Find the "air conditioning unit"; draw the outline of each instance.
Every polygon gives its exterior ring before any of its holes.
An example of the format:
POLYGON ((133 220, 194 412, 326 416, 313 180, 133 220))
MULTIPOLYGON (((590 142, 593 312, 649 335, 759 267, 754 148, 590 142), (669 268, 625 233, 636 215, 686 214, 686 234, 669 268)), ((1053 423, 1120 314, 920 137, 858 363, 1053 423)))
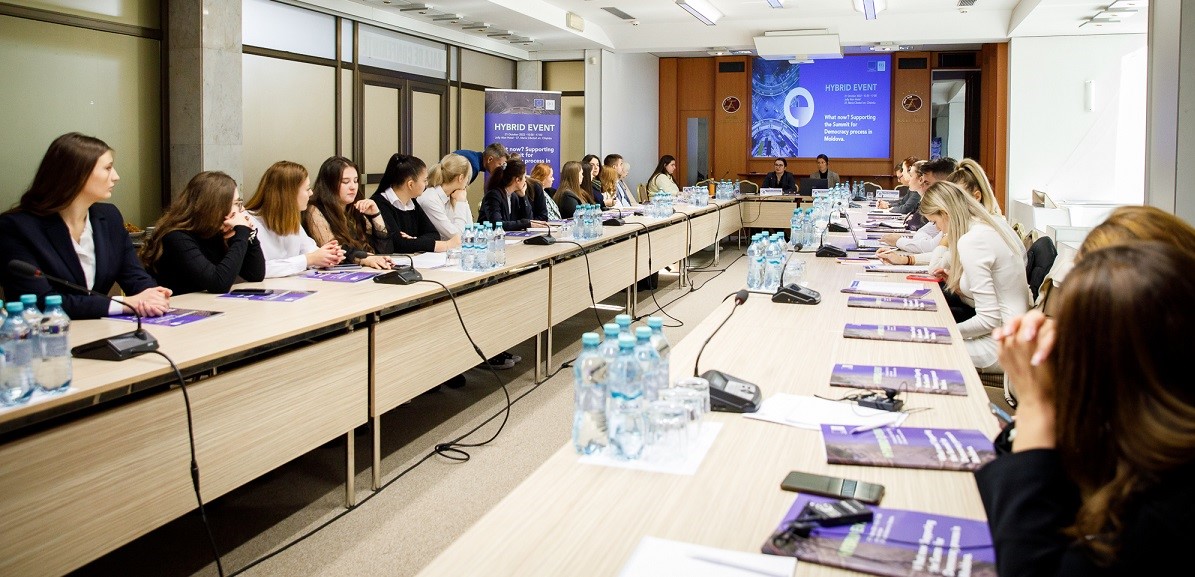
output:
POLYGON ((786 60, 791 59, 798 55, 803 55, 808 58, 841 58, 843 54, 838 34, 828 34, 823 30, 766 31, 763 36, 754 37, 757 55, 762 58, 773 60, 786 60))

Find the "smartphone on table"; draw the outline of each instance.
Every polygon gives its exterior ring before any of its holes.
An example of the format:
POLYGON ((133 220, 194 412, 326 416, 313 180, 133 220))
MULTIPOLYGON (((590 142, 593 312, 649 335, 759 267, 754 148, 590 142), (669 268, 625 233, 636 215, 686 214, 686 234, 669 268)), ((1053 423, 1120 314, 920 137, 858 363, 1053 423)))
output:
POLYGON ((239 295, 268 295, 273 293, 272 289, 260 288, 237 288, 230 291, 230 294, 239 295))
POLYGON ((791 471, 780 484, 783 490, 844 499, 852 499, 871 504, 878 504, 882 498, 884 491, 883 485, 797 471, 791 471))

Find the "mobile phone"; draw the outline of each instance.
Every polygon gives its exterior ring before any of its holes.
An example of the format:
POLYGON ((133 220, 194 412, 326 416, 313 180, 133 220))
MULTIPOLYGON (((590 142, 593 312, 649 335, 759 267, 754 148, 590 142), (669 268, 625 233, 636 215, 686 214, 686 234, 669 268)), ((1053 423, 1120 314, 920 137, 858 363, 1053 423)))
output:
POLYGON ((906 277, 907 280, 937 283, 942 280, 934 276, 929 275, 917 274, 911 274, 906 277))
POLYGON ((231 290, 230 294, 239 295, 265 295, 272 294, 272 290, 263 288, 239 288, 231 290))
POLYGON ((1007 425, 1013 422, 1013 418, 1004 410, 999 405, 990 402, 989 404, 991 412, 1001 421, 1002 425, 1007 425))
POLYGON ((871 504, 878 504, 884 493, 883 485, 796 471, 791 471, 780 484, 782 490, 839 498, 852 499, 871 504))

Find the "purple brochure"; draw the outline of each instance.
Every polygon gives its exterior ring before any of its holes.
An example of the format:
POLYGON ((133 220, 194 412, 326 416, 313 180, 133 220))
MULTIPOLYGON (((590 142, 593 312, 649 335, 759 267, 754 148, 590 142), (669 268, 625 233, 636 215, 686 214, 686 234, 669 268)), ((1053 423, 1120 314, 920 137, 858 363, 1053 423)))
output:
POLYGON ((858 324, 847 324, 844 329, 844 338, 853 338, 905 342, 919 342, 943 344, 950 344, 952 340, 948 329, 944 327, 858 324))
POLYGON ((936 301, 929 299, 868 296, 850 296, 847 303, 847 307, 928 311, 937 311, 936 301))
POLYGON ((332 271, 310 270, 303 276, 324 281, 350 283, 354 283, 369 279, 383 272, 374 270, 366 271, 332 271))
POLYGON ((870 506, 874 515, 872 522, 834 527, 815 527, 807 538, 793 535, 786 530, 811 501, 829 502, 835 499, 803 495, 798 496, 776 531, 768 537, 761 549, 764 554, 794 556, 803 561, 889 577, 926 577, 948 575, 963 577, 996 577, 995 554, 988 525, 983 521, 913 511, 870 506))
POLYGON ((966 396, 967 392, 962 372, 957 370, 911 367, 835 364, 830 380, 830 385, 835 386, 862 389, 894 389, 901 391, 966 396))
POLYGON ((315 293, 317 291, 301 290, 295 290, 273 289, 267 294, 245 294, 229 293, 220 295, 220 298, 231 298, 245 300, 261 301, 284 302, 293 302, 315 293))
POLYGON ((921 469, 973 471, 996 458, 994 445, 981 431, 968 429, 885 427, 856 432, 852 426, 822 424, 822 432, 828 463, 921 469))
MULTIPOLYGON (((170 308, 164 315, 157 317, 143 317, 141 322, 145 325, 166 326, 176 326, 183 325, 206 319, 224 313, 217 311, 212 311, 170 308)), ((136 316, 132 314, 123 314, 107 317, 108 318, 118 320, 136 322, 137 320, 136 316)))

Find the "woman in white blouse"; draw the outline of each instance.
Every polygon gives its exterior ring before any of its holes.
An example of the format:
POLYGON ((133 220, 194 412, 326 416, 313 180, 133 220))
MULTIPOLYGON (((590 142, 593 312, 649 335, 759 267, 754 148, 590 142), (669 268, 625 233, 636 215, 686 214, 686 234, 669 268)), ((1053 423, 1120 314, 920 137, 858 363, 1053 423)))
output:
POLYGON ((307 170, 299 164, 287 161, 279 161, 270 166, 262 177, 255 193, 245 206, 254 221, 266 263, 266 278, 294 275, 312 267, 323 268, 334 266, 344 260, 345 253, 334 239, 320 247, 302 228, 302 213, 307 207, 312 194, 307 170))
POLYGON ((675 172, 678 164, 672 155, 665 155, 661 157, 656 168, 648 181, 647 190, 648 194, 660 191, 675 194, 679 194, 679 188, 675 180, 675 172))
POLYGON ((1002 373, 997 354, 997 341, 992 338, 992 331, 1029 310, 1032 300, 1026 277, 1022 245, 1012 231, 967 192, 954 183, 944 181, 933 184, 926 190, 921 201, 920 212, 946 235, 946 244, 953 248, 947 257, 946 286, 975 310, 975 315, 957 325, 975 367, 981 372, 1002 373))
POLYGON ((449 240, 461 234, 465 227, 473 223, 472 212, 467 199, 466 187, 472 177, 472 168, 468 158, 451 152, 442 158, 439 164, 432 166, 428 172, 428 187, 415 200, 439 233, 441 240, 449 240))

